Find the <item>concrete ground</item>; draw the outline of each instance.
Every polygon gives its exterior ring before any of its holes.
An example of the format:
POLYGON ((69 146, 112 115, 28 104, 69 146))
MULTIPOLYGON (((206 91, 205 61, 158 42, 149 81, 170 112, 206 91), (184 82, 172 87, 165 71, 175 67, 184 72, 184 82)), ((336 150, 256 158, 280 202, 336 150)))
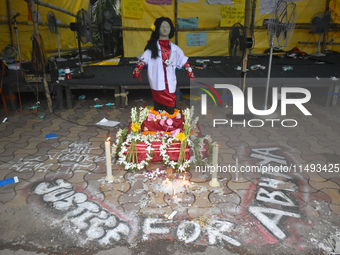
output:
MULTIPOLYGON (((222 170, 218 173, 219 187, 210 187, 211 174, 203 169, 193 168, 186 176, 188 182, 183 186, 183 174, 177 174, 171 181, 178 192, 176 197, 166 192, 163 184, 166 167, 160 163, 153 163, 141 172, 127 172, 122 165, 113 164, 114 182, 105 181, 106 172, 104 142, 108 136, 114 137, 119 128, 125 128, 129 124, 131 107, 148 105, 152 103, 149 93, 133 92, 129 96, 129 107, 121 110, 113 107, 93 108, 95 97, 99 97, 102 103, 111 102, 112 94, 85 91, 86 100, 76 100, 80 94, 75 95, 75 105, 73 109, 57 110, 52 115, 44 107, 45 103, 43 97, 41 107, 36 113, 25 110, 9 113, 7 122, 0 123, 0 180, 17 176, 20 182, 0 187, 0 254, 186 254, 334 254, 340 252, 340 164, 340 105, 323 107, 319 90, 312 90, 312 100, 306 106, 313 116, 304 116, 299 109, 291 107, 287 116, 279 116, 273 127, 269 121, 262 127, 254 127, 262 124, 257 117, 246 116, 244 124, 211 126, 213 119, 226 119, 232 108, 209 108, 208 115, 200 120, 203 132, 219 143, 219 163, 222 170), (96 125, 104 118, 121 122, 117 127, 111 128, 96 125), (250 166, 262 166, 261 171, 251 170, 250 166), (294 120, 298 121, 296 127, 284 127, 292 124, 294 120), (55 134, 56 138, 46 139, 48 134, 55 134), (238 172, 232 170, 237 160, 238 172), (177 212, 172 219, 166 217, 177 212)), ((24 103, 23 110, 34 103, 34 96, 29 96, 24 103)), ((189 100, 184 98, 179 108, 189 107, 189 100)), ((6 117, 1 107, 1 120, 6 117)))

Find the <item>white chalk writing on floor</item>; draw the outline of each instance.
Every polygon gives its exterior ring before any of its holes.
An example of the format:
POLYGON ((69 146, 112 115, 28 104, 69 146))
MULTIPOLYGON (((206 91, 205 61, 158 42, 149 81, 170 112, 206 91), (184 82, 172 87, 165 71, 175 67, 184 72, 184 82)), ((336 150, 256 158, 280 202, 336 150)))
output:
POLYGON ((91 155, 91 151, 96 149, 100 149, 99 147, 95 148, 90 142, 69 142, 65 141, 63 142, 52 145, 52 149, 48 152, 46 156, 38 156, 33 158, 25 159, 20 159, 18 163, 18 161, 0 165, 0 169, 4 167, 17 172, 28 172, 32 171, 39 172, 47 172, 56 169, 56 164, 58 169, 64 173, 71 173, 77 171, 93 171, 99 168, 98 167, 97 162, 105 162, 105 158, 97 155, 91 155), (63 147, 68 146, 65 148, 63 147))
POLYGON ((59 179, 53 182, 43 182, 37 185, 33 192, 36 194, 42 196, 42 200, 46 203, 51 203, 53 208, 56 210, 65 212, 67 219, 80 231, 86 235, 89 240, 96 240, 101 244, 109 244, 113 241, 116 242, 120 241, 129 235, 131 228, 128 223, 119 219, 116 215, 102 208, 101 206, 94 202, 89 200, 86 194, 74 190, 71 184, 62 179, 59 179))
MULTIPOLYGON (((287 217, 297 218, 301 218, 300 213, 297 213, 298 205, 291 198, 296 189, 296 185, 294 184, 292 176, 279 172, 264 172, 261 177, 258 184, 258 188, 255 197, 254 205, 248 207, 248 211, 267 229, 277 238, 281 240, 287 237, 285 232, 280 228, 282 220, 287 217), (276 180, 275 177, 279 177, 285 180, 276 180), (294 211, 289 211, 288 208, 292 208, 294 211), (276 208, 276 206, 280 206, 282 208, 276 208)), ((250 157, 262 160, 258 163, 262 165, 269 164, 277 164, 283 166, 288 165, 288 161, 282 155, 274 154, 281 151, 281 148, 277 147, 269 147, 265 148, 261 147, 262 148, 251 148, 250 157)))

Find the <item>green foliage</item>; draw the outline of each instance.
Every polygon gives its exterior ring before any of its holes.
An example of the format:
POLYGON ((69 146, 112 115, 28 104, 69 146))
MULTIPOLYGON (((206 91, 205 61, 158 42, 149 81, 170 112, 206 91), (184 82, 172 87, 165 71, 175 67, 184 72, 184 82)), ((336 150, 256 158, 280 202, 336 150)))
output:
POLYGON ((99 0, 93 5, 92 12, 93 22, 96 26, 96 30, 92 36, 92 40, 94 47, 95 51, 102 53, 103 57, 110 56, 117 56, 123 54, 123 43, 122 30, 112 27, 121 27, 122 25, 121 15, 120 8, 120 0, 99 0))

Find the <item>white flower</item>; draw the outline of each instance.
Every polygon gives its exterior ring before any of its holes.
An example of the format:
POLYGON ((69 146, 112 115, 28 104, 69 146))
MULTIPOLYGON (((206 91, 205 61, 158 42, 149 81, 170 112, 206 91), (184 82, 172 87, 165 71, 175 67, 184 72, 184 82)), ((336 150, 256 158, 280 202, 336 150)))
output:
POLYGON ((124 165, 127 170, 131 169, 132 170, 140 170, 144 168, 149 162, 152 158, 150 154, 151 151, 153 150, 152 145, 146 138, 147 137, 138 134, 138 135, 129 134, 124 142, 122 143, 120 152, 118 153, 119 158, 117 162, 124 165), (143 142, 147 145, 146 152, 147 150, 146 159, 141 161, 142 162, 131 163, 133 162, 127 162, 127 155, 124 153, 129 151, 128 150, 127 146, 130 146, 132 142, 139 143, 139 142, 143 142))
POLYGON ((178 170, 182 172, 185 171, 184 166, 183 168, 183 164, 181 164, 178 169, 178 170))
POLYGON ((137 122, 137 112, 136 107, 135 107, 131 109, 131 119, 133 123, 136 122, 137 122))
POLYGON ((116 134, 116 139, 119 141, 120 136, 121 137, 123 130, 121 129, 120 128, 116 134))

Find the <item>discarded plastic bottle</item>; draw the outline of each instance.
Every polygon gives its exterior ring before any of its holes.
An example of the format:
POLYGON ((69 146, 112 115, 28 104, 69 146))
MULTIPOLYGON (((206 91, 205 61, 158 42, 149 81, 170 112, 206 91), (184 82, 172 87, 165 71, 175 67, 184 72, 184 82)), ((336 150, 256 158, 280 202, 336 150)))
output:
POLYGON ((259 64, 255 65, 254 65, 249 68, 253 70, 254 69, 260 69, 258 68, 262 65, 257 65, 259 64))
POLYGON ((65 70, 65 80, 69 80, 72 79, 72 78, 69 67, 66 67, 65 70))
POLYGON ((114 103, 109 103, 105 104, 105 106, 114 106, 116 104, 114 103))
POLYGON ((105 106, 103 105, 95 104, 97 105, 91 106, 89 107, 91 108, 100 108, 105 106))
POLYGON ((291 66, 283 66, 282 69, 284 71, 288 71, 293 70, 293 67, 291 66))
POLYGON ((87 97, 84 95, 82 95, 78 97, 78 100, 83 100, 87 97))
POLYGON ((35 106, 28 107, 28 110, 34 110, 38 108, 37 105, 33 105, 35 106))

